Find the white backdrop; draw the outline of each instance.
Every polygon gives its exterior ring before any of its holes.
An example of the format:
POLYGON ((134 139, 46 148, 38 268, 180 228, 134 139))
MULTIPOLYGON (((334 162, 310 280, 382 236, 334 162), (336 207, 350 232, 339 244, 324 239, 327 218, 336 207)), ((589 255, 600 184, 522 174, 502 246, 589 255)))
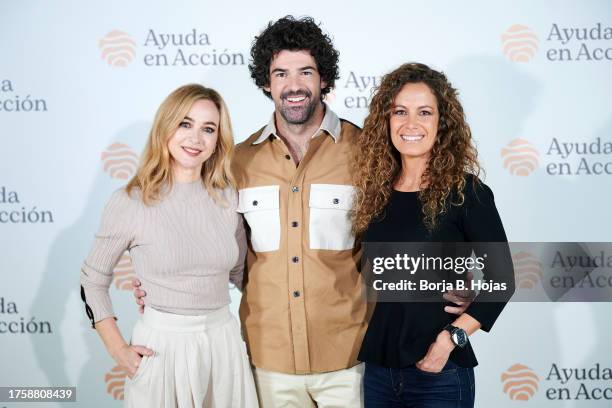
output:
MULTIPOLYGON (((0 3, 0 153, 0 386, 77 386, 78 401, 64 406, 99 407, 121 406, 124 375, 116 371, 95 332, 89 327, 79 295, 78 276, 107 198, 132 175, 157 106, 168 93, 184 83, 199 82, 217 89, 227 99, 238 142, 266 123, 274 106, 254 85, 247 70, 251 40, 270 21, 287 14, 313 16, 333 38, 340 53, 341 76, 328 103, 342 117, 362 125, 372 84, 384 73, 404 62, 419 61, 444 71, 460 92, 486 174, 511 241, 610 241, 610 188, 612 161, 612 4, 608 1, 470 1, 338 2, 313 0, 306 4, 289 6, 287 2, 137 1, 129 2, 25 1, 0 3)), ((476 369, 477 407, 608 407, 612 405, 611 355, 609 346, 611 306, 605 303, 510 304, 490 334, 475 334, 473 341, 481 365, 476 369), (608 400, 587 399, 585 393, 596 396, 607 387, 608 400), (560 389, 568 388, 571 399, 559 401, 560 389), (580 379, 584 368, 588 378, 580 379)), ((121 283, 132 274, 129 262, 119 267, 111 295, 126 338, 138 316, 130 291, 121 283)), ((234 290, 232 309, 237 310, 238 295, 234 290)), ((0 402, 0 407, 27 406, 0 402)))

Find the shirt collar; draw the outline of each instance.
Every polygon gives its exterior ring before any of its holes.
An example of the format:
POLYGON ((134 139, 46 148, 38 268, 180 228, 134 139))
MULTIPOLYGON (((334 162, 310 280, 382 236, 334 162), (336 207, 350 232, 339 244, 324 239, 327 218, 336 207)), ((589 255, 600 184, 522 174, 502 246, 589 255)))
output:
MULTIPOLYGON (((338 117, 327 105, 325 108, 325 114, 319 129, 314 133, 313 137, 317 136, 321 131, 325 131, 333 138, 335 143, 339 142, 341 131, 341 123, 338 117)), ((263 142, 271 136, 277 138, 279 137, 276 130, 275 121, 275 114, 273 113, 270 120, 263 130, 259 137, 252 143, 254 145, 263 142)))

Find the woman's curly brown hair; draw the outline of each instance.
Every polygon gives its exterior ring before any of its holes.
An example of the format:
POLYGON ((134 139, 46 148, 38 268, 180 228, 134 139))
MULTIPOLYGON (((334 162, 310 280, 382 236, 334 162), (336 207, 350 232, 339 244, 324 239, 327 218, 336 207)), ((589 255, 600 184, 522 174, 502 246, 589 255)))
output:
POLYGON ((445 213, 448 205, 461 205, 464 200, 463 192, 466 182, 466 172, 475 175, 474 182, 478 180, 480 169, 469 126, 466 122, 463 110, 457 96, 457 91, 449 82, 444 74, 419 63, 406 63, 384 76, 371 101, 369 113, 365 120, 362 134, 358 139, 354 150, 355 158, 354 181, 357 188, 356 198, 352 214, 354 232, 359 234, 365 231, 371 221, 382 213, 389 199, 394 184, 401 170, 401 161, 400 154, 391 142, 389 121, 395 97, 406 83, 425 83, 436 97, 439 114, 439 122, 436 137, 427 166, 421 181, 422 188, 418 195, 422 205, 424 223, 430 232, 435 229, 439 216, 445 213))

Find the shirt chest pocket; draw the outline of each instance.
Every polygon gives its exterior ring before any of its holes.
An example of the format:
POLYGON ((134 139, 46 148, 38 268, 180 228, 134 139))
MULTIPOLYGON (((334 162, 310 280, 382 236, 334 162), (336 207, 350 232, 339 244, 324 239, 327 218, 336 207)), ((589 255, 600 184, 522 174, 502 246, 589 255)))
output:
POLYGON ((348 185, 326 184, 311 184, 309 204, 310 209, 309 232, 309 243, 311 249, 334 250, 345 250, 353 248, 355 238, 352 232, 352 224, 349 216, 349 212, 352 208, 355 190, 353 186, 348 185))
POLYGON ((249 226, 251 232, 250 239, 253 250, 257 252, 265 252, 278 250, 280 245, 280 223, 279 200, 279 185, 267 186, 247 188, 239 190, 239 199, 237 211, 243 214, 249 226))

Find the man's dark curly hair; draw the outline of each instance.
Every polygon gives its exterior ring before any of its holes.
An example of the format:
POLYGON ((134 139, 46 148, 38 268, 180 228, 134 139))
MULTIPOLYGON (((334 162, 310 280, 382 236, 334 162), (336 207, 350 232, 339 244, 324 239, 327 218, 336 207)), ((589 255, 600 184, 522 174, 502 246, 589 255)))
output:
POLYGON ((273 57, 282 50, 296 51, 301 50, 307 50, 315 59, 320 76, 327 86, 321 90, 321 95, 327 95, 335 85, 335 80, 339 78, 339 70, 338 65, 339 53, 333 46, 331 38, 326 34, 324 34, 318 24, 310 17, 302 17, 298 19, 288 15, 275 22, 270 22, 265 30, 254 39, 251 50, 251 62, 249 66, 249 71, 257 86, 261 88, 265 95, 271 98, 271 94, 262 88, 270 84, 270 65, 273 57))

